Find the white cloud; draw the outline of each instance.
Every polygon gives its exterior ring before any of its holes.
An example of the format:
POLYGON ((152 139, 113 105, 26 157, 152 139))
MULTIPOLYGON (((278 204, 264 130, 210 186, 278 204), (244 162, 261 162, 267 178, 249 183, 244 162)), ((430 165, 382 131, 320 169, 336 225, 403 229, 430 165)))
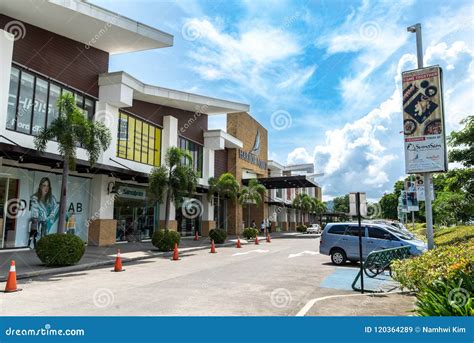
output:
POLYGON ((192 69, 206 80, 218 80, 229 81, 247 89, 251 89, 256 94, 269 98, 274 97, 275 83, 281 90, 289 88, 296 90, 302 87, 314 73, 316 66, 302 66, 294 59, 303 53, 303 49, 298 42, 298 38, 283 27, 276 27, 263 23, 256 23, 246 26, 240 25, 240 31, 230 33, 221 28, 217 19, 212 22, 209 18, 191 18, 184 25, 183 36, 189 35, 189 40, 194 41, 195 48, 190 51, 189 56, 193 62, 192 69))
POLYGON ((298 147, 300 148, 296 148, 291 152, 289 153, 287 159, 287 163, 288 165, 304 163, 312 163, 314 159, 313 158, 307 151, 304 147, 298 147))

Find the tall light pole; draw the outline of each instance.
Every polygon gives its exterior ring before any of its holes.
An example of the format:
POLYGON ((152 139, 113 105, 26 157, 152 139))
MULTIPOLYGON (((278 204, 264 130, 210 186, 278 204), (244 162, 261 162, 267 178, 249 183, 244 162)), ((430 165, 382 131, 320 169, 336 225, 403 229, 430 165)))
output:
MULTIPOLYGON (((424 186, 425 200, 425 210, 426 224, 428 244, 428 249, 434 249, 434 240, 433 227, 432 214, 431 191, 430 183, 431 173, 423 173, 424 186)), ((407 31, 412 33, 416 33, 417 59, 418 69, 423 68, 423 59, 422 38, 421 23, 416 24, 408 27, 407 31)))

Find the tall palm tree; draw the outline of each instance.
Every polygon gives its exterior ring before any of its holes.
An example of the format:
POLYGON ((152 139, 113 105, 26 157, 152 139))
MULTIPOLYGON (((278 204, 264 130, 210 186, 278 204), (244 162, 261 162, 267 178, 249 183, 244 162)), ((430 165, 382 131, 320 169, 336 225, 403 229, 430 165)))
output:
MULTIPOLYGON (((292 201, 292 207, 298 211, 298 214, 300 213, 299 212, 301 208, 301 194, 299 193, 300 194, 296 194, 292 201)), ((300 215, 297 215, 295 219, 296 219, 297 222, 299 216, 300 215)))
POLYGON ((326 206, 322 201, 317 198, 313 197, 315 198, 311 198, 312 202, 312 206, 311 210, 313 214, 320 217, 320 223, 322 222, 321 218, 322 214, 326 212, 326 206))
POLYGON ((311 197, 308 194, 304 193, 302 194, 301 195, 301 224, 304 225, 304 218, 303 213, 306 212, 308 212, 307 213, 311 211, 313 205, 311 197))
POLYGON ((253 204, 258 205, 263 201, 263 197, 266 190, 266 188, 255 179, 250 179, 248 186, 242 186, 238 199, 241 205, 246 205, 248 212, 248 223, 250 226, 250 205, 253 204))
POLYGON ((237 181, 233 175, 229 173, 223 173, 219 178, 211 177, 208 182, 209 184, 208 199, 211 200, 217 194, 217 223, 216 227, 219 228, 220 200, 222 198, 227 198, 231 200, 231 201, 235 201, 239 193, 239 185, 237 181))
POLYGON ((178 207, 184 196, 192 193, 197 185, 198 176, 191 166, 192 158, 189 152, 176 147, 172 147, 167 150, 164 161, 164 165, 153 168, 149 177, 149 187, 151 193, 159 203, 165 202, 165 230, 169 229, 170 206, 172 200, 178 207))
POLYGON ((66 208, 67 196, 67 180, 70 169, 74 169, 76 164, 77 149, 80 147, 86 150, 91 164, 95 163, 99 157, 102 151, 107 150, 111 141, 111 134, 109 130, 103 123, 89 120, 81 109, 77 108, 73 94, 66 93, 59 98, 56 105, 59 110, 59 116, 49 124, 49 126, 40 130, 38 135, 34 141, 35 146, 38 151, 45 152, 48 142, 54 139, 58 145, 58 152, 63 161, 63 169, 59 211, 58 228, 57 233, 65 233, 66 208))

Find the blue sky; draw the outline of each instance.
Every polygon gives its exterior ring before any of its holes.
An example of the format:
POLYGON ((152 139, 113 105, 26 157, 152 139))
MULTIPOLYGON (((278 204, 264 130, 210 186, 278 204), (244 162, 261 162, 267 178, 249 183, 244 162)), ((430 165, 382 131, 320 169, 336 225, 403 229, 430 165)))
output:
MULTIPOLYGON (((459 121, 474 111, 474 29, 473 24, 474 8, 470 1, 406 0, 396 1, 379 1, 237 0, 128 1, 92 0, 96 4, 174 35, 175 45, 170 48, 112 56, 110 70, 124 70, 141 80, 148 83, 246 103, 250 105, 250 113, 269 130, 270 158, 284 164, 291 163, 314 162, 316 171, 325 174, 316 180, 323 186, 323 195, 326 200, 353 191, 366 191, 369 199, 377 199, 391 189, 394 182, 404 176, 400 72, 416 68, 415 37, 406 31, 406 27, 418 22, 422 23, 425 65, 440 64, 445 72, 444 89, 447 130, 459 129, 459 121)), ((225 128, 225 116, 210 117, 210 128, 225 128)))

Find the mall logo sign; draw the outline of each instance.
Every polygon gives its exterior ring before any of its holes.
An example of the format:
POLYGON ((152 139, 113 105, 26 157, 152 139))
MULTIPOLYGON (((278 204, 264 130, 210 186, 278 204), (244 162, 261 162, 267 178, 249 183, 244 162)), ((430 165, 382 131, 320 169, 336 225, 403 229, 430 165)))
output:
POLYGON ((239 158, 257 166, 262 169, 266 169, 266 163, 265 161, 258 158, 258 157, 260 153, 261 144, 260 131, 261 130, 257 129, 257 133, 255 139, 252 149, 248 152, 239 149, 239 158))

